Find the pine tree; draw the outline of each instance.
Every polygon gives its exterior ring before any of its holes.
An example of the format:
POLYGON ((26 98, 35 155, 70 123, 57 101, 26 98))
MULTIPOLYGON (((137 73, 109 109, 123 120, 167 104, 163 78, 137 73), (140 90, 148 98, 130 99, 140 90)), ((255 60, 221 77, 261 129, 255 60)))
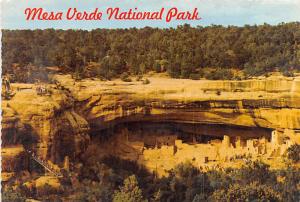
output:
POLYGON ((113 202, 144 202, 141 189, 139 188, 137 180, 135 176, 136 175, 132 175, 130 176, 124 180, 124 184, 121 188, 120 186, 120 190, 116 191, 115 192, 113 196, 113 202))

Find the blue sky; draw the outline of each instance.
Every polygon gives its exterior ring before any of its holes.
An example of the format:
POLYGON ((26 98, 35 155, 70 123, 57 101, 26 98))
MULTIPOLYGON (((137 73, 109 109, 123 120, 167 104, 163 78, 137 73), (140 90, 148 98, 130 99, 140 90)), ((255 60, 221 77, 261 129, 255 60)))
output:
POLYGON ((147 26, 158 27, 175 27, 181 24, 188 23, 194 26, 200 25, 204 26, 212 24, 233 25, 241 26, 245 24, 261 24, 265 22, 271 24, 277 24, 281 22, 285 22, 300 21, 300 0, 172 0, 85 0, 0 0, 2 9, 2 27, 6 29, 36 29, 53 28, 68 29, 72 28, 81 29, 108 28, 143 27, 147 26), (190 10, 194 8, 198 8, 202 20, 198 21, 173 21, 171 24, 164 21, 107 21, 109 20, 96 21, 25 21, 24 9, 28 7, 41 7, 48 11, 62 11, 66 12, 67 8, 71 7, 75 7, 80 10, 92 11, 96 7, 101 10, 105 11, 107 7, 120 7, 124 11, 130 8, 138 8, 138 10, 149 10, 156 11, 163 7, 167 8, 176 7, 183 11, 190 10))

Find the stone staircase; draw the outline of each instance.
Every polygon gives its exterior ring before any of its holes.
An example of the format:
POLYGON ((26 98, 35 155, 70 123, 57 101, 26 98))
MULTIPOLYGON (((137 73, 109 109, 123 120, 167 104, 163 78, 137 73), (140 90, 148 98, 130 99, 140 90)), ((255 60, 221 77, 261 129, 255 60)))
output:
POLYGON ((55 176, 56 177, 63 177, 63 176, 60 171, 55 170, 51 165, 44 160, 38 156, 34 154, 35 153, 29 150, 26 150, 27 154, 35 161, 51 174, 55 176))

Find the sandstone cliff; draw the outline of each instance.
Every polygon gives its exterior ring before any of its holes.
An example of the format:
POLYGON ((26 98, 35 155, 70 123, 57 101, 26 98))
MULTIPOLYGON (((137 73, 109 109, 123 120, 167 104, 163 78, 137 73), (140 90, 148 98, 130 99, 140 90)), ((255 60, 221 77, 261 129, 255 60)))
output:
POLYGON ((299 110, 300 104, 299 93, 300 91, 298 79, 290 79, 282 77, 268 78, 264 80, 230 81, 200 81, 182 80, 159 78, 152 78, 150 85, 143 85, 139 82, 127 83, 119 81, 111 81, 103 82, 95 80, 84 80, 80 82, 74 82, 71 77, 63 76, 55 76, 56 81, 66 88, 77 102, 76 109, 90 124, 92 129, 100 129, 107 126, 107 124, 139 120, 201 122, 239 125, 244 126, 263 127, 275 129, 289 129, 296 130, 300 128, 299 110))
POLYGON ((126 83, 119 80, 109 81, 101 81, 97 79, 88 79, 76 82, 70 75, 56 75, 52 78, 55 84, 47 84, 50 95, 37 95, 36 86, 28 84, 12 84, 12 88, 17 92, 11 100, 2 101, 3 112, 2 129, 2 139, 4 147, 20 144, 24 145, 25 149, 31 149, 44 159, 49 159, 60 166, 67 155, 73 161, 80 158, 80 154, 86 149, 90 138, 88 133, 93 133, 117 124, 140 121, 157 122, 188 123, 200 123, 264 128, 272 130, 277 130, 297 143, 299 139, 298 131, 300 127, 300 78, 273 77, 259 80, 235 81, 203 81, 181 80, 162 78, 150 78, 151 83, 147 85, 137 82, 126 83))

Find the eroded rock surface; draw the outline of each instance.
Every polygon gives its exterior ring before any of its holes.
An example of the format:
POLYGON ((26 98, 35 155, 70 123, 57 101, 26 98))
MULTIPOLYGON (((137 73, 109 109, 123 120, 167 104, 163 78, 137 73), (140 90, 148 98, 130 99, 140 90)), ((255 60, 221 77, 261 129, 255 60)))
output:
MULTIPOLYGON (((3 100, 2 103, 3 114, 2 125, 2 148, 11 148, 11 149, 5 153, 12 159, 16 160, 20 157, 15 156, 12 148, 21 143, 27 160, 30 157, 25 153, 32 151, 43 160, 50 160, 56 164, 61 164, 65 156, 71 157, 73 161, 81 152, 83 152, 89 141, 88 130, 89 132, 89 126, 86 120, 75 112, 73 108, 74 102, 66 93, 58 89, 53 85, 48 86, 52 91, 51 95, 45 95, 43 96, 37 95, 36 86, 28 84, 13 84, 12 86, 16 93, 14 97, 10 100, 3 100)), ((3 165, 9 164, 9 160, 3 159, 2 164, 3 165)))
POLYGON ((90 124, 92 129, 98 129, 105 128, 109 122, 128 122, 137 120, 168 121, 230 124, 234 125, 297 130, 300 128, 300 94, 299 81, 297 77, 293 79, 282 77, 269 78, 262 80, 232 81, 201 81, 181 80, 161 78, 150 78, 150 85, 143 85, 139 82, 125 83, 117 80, 102 82, 98 80, 84 80, 80 82, 76 82, 69 77, 59 75, 54 78, 67 89, 77 102, 77 109, 87 120, 90 124))
MULTIPOLYGON (((26 150, 31 149, 44 159, 62 166, 64 158, 68 157, 72 161, 79 157, 87 149, 90 139, 89 133, 95 134, 102 130, 122 123, 141 122, 162 123, 213 124, 231 126, 264 128, 278 131, 283 137, 287 137, 291 142, 300 142, 298 131, 300 127, 300 78, 273 77, 261 79, 242 81, 203 81, 181 80, 151 77, 149 85, 144 85, 140 82, 125 83, 119 80, 109 81, 101 81, 97 79, 88 79, 76 82, 70 75, 54 75, 53 80, 56 84, 48 84, 47 87, 51 93, 47 95, 37 95, 36 86, 29 84, 13 84, 12 88, 17 92, 11 100, 2 101, 3 112, 2 129, 2 139, 4 147, 11 145, 22 144, 26 150), (26 138, 19 138, 20 134, 26 138)), ((196 129, 187 127, 183 130, 191 132, 196 129)), ((241 132, 240 136, 251 136, 251 134, 241 132)))

